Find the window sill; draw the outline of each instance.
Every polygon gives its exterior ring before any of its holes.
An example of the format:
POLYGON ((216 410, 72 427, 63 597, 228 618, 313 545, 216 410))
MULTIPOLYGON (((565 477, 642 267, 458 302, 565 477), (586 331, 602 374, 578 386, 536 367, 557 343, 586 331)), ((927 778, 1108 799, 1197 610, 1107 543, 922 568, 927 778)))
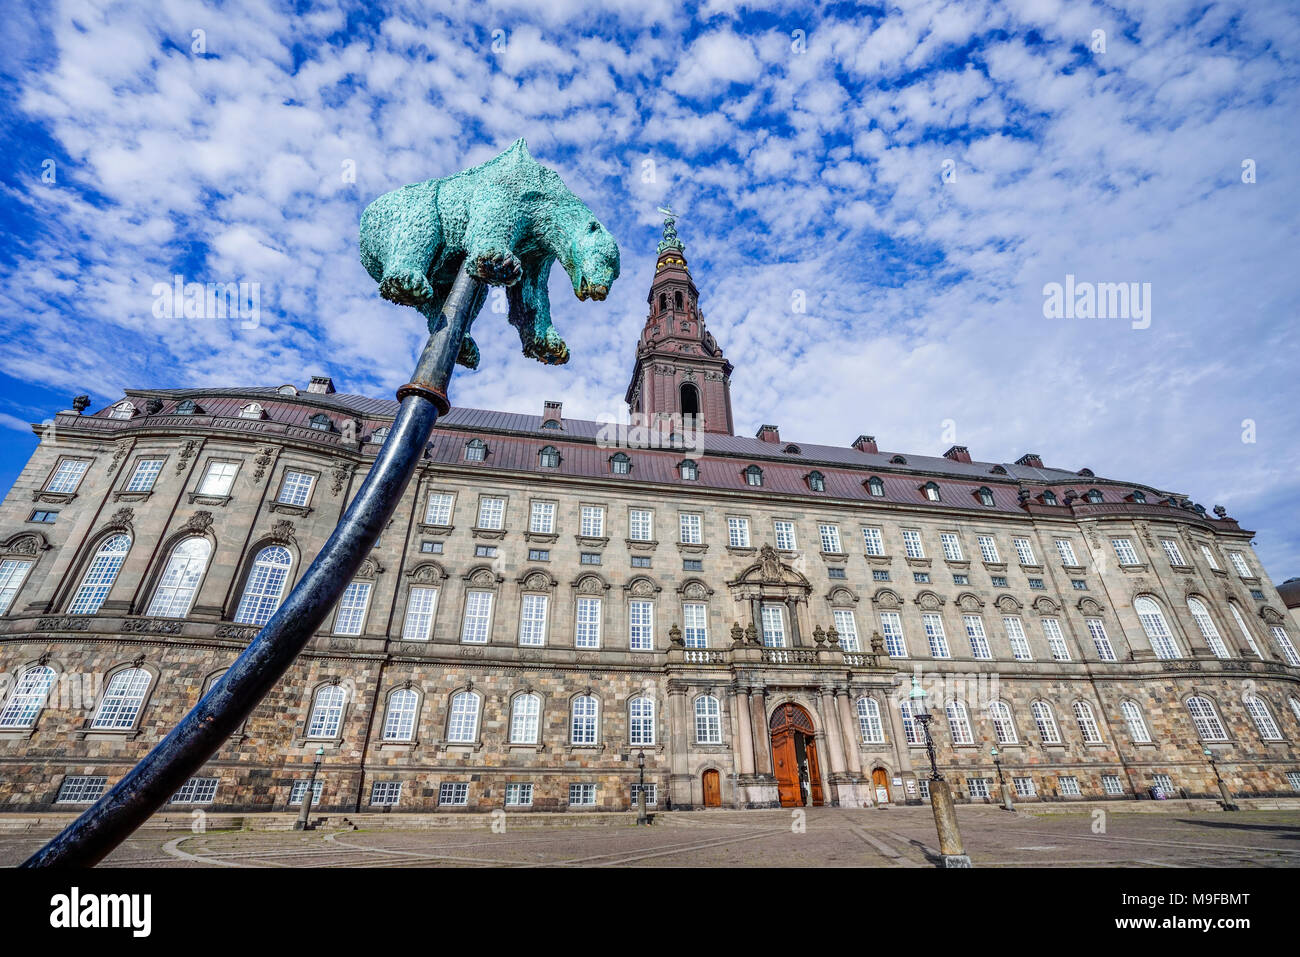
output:
POLYGON ((77 493, 58 493, 41 490, 34 490, 32 493, 32 500, 38 502, 50 504, 66 504, 72 502, 77 497, 77 493))
POLYGON ((1005 562, 987 562, 981 562, 987 571, 993 572, 997 572, 1001 573, 1006 571, 1007 566, 1005 562))
POLYGON ((492 529, 476 527, 472 527, 470 531, 473 539, 482 540, 498 541, 502 540, 506 537, 507 533, 505 529, 492 529))
POLYGON ((643 540, 625 539, 625 544, 629 551, 642 552, 652 552, 656 550, 658 544, 657 540, 643 540))
POLYGON ((848 553, 838 552, 823 552, 820 553, 823 560, 829 564, 842 564, 847 563, 848 553))
POLYGON ((117 740, 128 741, 135 740, 140 734, 140 730, 136 728, 124 729, 91 729, 87 728, 75 731, 74 736, 77 740, 94 741, 104 741, 117 740))
POLYGON ((270 512, 283 513, 303 517, 311 513, 314 509, 309 506, 301 506, 275 501, 269 504, 268 509, 270 512))
POLYGON ((114 502, 129 502, 138 503, 147 501, 152 496, 152 490, 146 491, 127 491, 123 490, 114 492, 112 498, 114 502))
POLYGON ((438 525, 434 524, 420 523, 418 527, 423 534, 443 535, 442 536, 448 535, 453 531, 455 526, 451 525, 438 525))
POLYGON ((734 546, 728 545, 726 548, 727 553, 731 555, 744 556, 751 556, 757 553, 757 549, 752 546, 734 546))
POLYGON ((219 495, 196 492, 191 492, 187 494, 187 500, 189 504, 201 504, 220 507, 227 505, 232 498, 230 494, 223 495, 219 495))
POLYGON ((1067 573, 1075 575, 1082 574, 1085 570, 1085 566, 1081 565, 1067 564, 1063 564, 1062 567, 1067 573))
POLYGON ((969 570, 971 563, 966 560, 951 560, 945 559, 945 564, 949 569, 969 570))
POLYGON ((609 543, 609 538, 602 536, 586 536, 578 534, 574 536, 576 542, 579 546, 587 548, 603 548, 609 543))
POLYGON ((1183 573, 1190 572, 1193 570, 1192 566, 1186 563, 1175 563, 1171 562, 1170 565, 1171 570, 1176 572, 1183 573))
POLYGON ((1122 571, 1128 573, 1144 573, 1148 571, 1148 565, 1140 563, 1138 564, 1122 564, 1119 566, 1122 571))
POLYGON ((1019 566, 1024 572, 1028 573, 1041 574, 1044 570, 1044 566, 1040 564, 1022 564, 1019 566))
POLYGON ((527 543, 534 544, 554 544, 558 539, 558 533, 544 533, 529 531, 524 532, 524 538, 527 543))
POLYGON ((709 546, 704 544, 688 543, 677 542, 677 548, 680 554, 687 555, 702 555, 707 553, 709 546))
POLYGON ((874 565, 885 566, 891 564, 892 560, 892 556, 886 555, 875 555, 867 554, 866 557, 868 564, 874 565))
POLYGON ((928 558, 920 558, 906 557, 905 560, 908 566, 916 568, 930 568, 932 564, 932 560, 928 558))

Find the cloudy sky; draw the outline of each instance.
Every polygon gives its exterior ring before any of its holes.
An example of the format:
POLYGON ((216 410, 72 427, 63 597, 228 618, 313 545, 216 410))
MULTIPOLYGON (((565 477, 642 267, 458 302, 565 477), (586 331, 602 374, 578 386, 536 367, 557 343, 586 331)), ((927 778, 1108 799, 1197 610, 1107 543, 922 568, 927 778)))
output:
POLYGON ((1300 575, 1300 452, 1296 155, 1300 155, 1300 8, 1289 2, 1058 2, 1054 0, 827 6, 620 0, 595 13, 586 0, 360 6, 156 0, 12 5, 0 23, 0 114, 7 163, 0 184, 0 487, 8 488, 35 444, 29 428, 86 391, 97 409, 131 387, 274 385, 328 372, 342 391, 388 396, 406 379, 422 336, 415 312, 383 302, 356 256, 358 214, 379 193, 486 160, 520 136, 584 198, 621 243, 624 273, 605 304, 577 302, 557 268, 551 282, 556 324, 575 355, 568 367, 549 369, 520 356, 515 331, 486 311, 475 330, 483 366, 452 381, 455 404, 527 412, 556 397, 575 418, 616 412, 628 381, 665 201, 676 207, 706 319, 731 360, 738 431, 774 421, 787 439, 846 445, 861 432, 877 435, 882 450, 937 454, 955 441, 993 462, 1039 451, 1047 464, 1137 480, 1223 506, 1249 529, 1274 580, 1300 575), (153 288, 179 274, 185 281, 258 283, 258 322, 155 317, 153 288), (1045 318, 1044 285, 1076 281, 1150 284, 1150 325, 1124 318, 1045 318))

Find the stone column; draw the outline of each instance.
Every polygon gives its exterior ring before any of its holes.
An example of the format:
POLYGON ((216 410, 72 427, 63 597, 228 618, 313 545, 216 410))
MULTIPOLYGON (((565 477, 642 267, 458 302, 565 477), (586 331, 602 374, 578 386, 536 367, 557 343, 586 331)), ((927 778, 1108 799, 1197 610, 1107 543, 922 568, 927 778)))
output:
POLYGON ((753 724, 752 731, 752 741, 754 756, 755 773, 770 776, 773 772, 771 751, 766 714, 765 695, 764 688, 760 685, 750 689, 751 716, 753 724))
POLYGON ((889 715, 896 760, 900 769, 906 772, 913 771, 910 755, 910 749, 900 712, 896 702, 887 697, 886 709, 889 715))
POLYGON ((689 807, 693 804, 691 794, 691 780, 688 768, 688 738, 686 720, 686 686, 679 681, 669 681, 667 686, 669 706, 670 790, 674 807, 689 807))
POLYGON ((835 697, 840 719, 845 756, 847 761, 848 769, 855 777, 861 777, 862 772, 861 759, 858 743, 858 737, 853 719, 849 690, 844 687, 835 688, 835 697))
POLYGON ((738 774, 751 776, 754 772, 754 756, 749 693, 743 686, 738 686, 733 694, 734 708, 733 737, 736 743, 733 747, 738 774))
POLYGON ((791 640, 791 647, 801 647, 803 644, 800 631, 798 613, 798 599, 794 598, 786 598, 785 603, 790 624, 791 640))
POLYGON ((830 770, 833 775, 843 775, 846 769, 843 743, 844 739, 841 733, 840 716, 834 702, 834 690, 829 686, 819 687, 821 717, 826 730, 827 748, 829 752, 830 770))

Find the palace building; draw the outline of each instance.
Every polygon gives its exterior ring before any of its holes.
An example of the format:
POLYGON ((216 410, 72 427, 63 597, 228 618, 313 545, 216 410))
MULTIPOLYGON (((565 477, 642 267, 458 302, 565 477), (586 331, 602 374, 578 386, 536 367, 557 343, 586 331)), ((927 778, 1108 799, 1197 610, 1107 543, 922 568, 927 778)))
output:
MULTIPOLYGON (((1021 800, 1136 799, 1155 789, 1217 799, 1216 771, 1238 797, 1300 791, 1300 664, 1297 625, 1251 549, 1252 532, 1165 489, 1045 464, 1032 452, 1006 463, 980 462, 959 445, 938 456, 882 451, 870 434, 841 447, 788 441, 770 424, 752 438, 735 435, 729 387, 734 368, 706 327, 682 243, 667 223, 625 401, 670 439, 640 447, 612 446, 599 423, 565 418, 561 402, 545 402, 537 415, 455 408, 440 421, 395 517, 298 662, 173 803, 231 810, 285 810, 301 801, 318 750, 321 811, 629 810, 644 757, 648 802, 657 809, 894 804, 925 800, 930 766, 917 708, 928 708, 939 768, 962 800, 995 800, 1002 774, 1021 800), (911 701, 914 678, 929 699, 911 701)), ((328 376, 305 386, 134 390, 92 415, 84 396, 35 430, 42 440, 0 509, 0 810, 84 808, 158 742, 246 647, 324 544, 385 440, 397 402, 336 393, 328 376)))

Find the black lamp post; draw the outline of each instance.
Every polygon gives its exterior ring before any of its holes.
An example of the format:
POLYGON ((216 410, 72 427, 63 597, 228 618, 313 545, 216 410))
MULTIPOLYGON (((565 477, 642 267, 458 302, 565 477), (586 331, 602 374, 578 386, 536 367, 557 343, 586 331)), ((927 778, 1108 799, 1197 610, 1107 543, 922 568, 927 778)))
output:
POLYGON ((637 826, 643 826, 648 824, 646 805, 645 780, 645 756, 643 748, 638 755, 639 780, 638 799, 638 809, 637 826))
POLYGON ((1218 770, 1216 761, 1213 752, 1208 748, 1204 748, 1204 753, 1207 757, 1216 779, 1221 796, 1224 809, 1228 811, 1236 811, 1240 808, 1234 803, 1232 795, 1221 775, 1218 770))
POLYGON ((312 807, 314 791, 314 784, 322 762, 324 751, 323 745, 317 749, 312 767, 312 772, 302 799, 302 807, 299 817, 294 826, 294 830, 310 830, 309 818, 312 807))
POLYGON ((926 694, 920 684, 919 679, 914 676, 912 689, 908 697, 912 704, 913 719, 921 725, 923 732, 929 760, 931 767, 931 781, 940 781, 944 778, 937 768, 935 748, 929 727, 932 717, 927 711, 925 702, 926 694))

